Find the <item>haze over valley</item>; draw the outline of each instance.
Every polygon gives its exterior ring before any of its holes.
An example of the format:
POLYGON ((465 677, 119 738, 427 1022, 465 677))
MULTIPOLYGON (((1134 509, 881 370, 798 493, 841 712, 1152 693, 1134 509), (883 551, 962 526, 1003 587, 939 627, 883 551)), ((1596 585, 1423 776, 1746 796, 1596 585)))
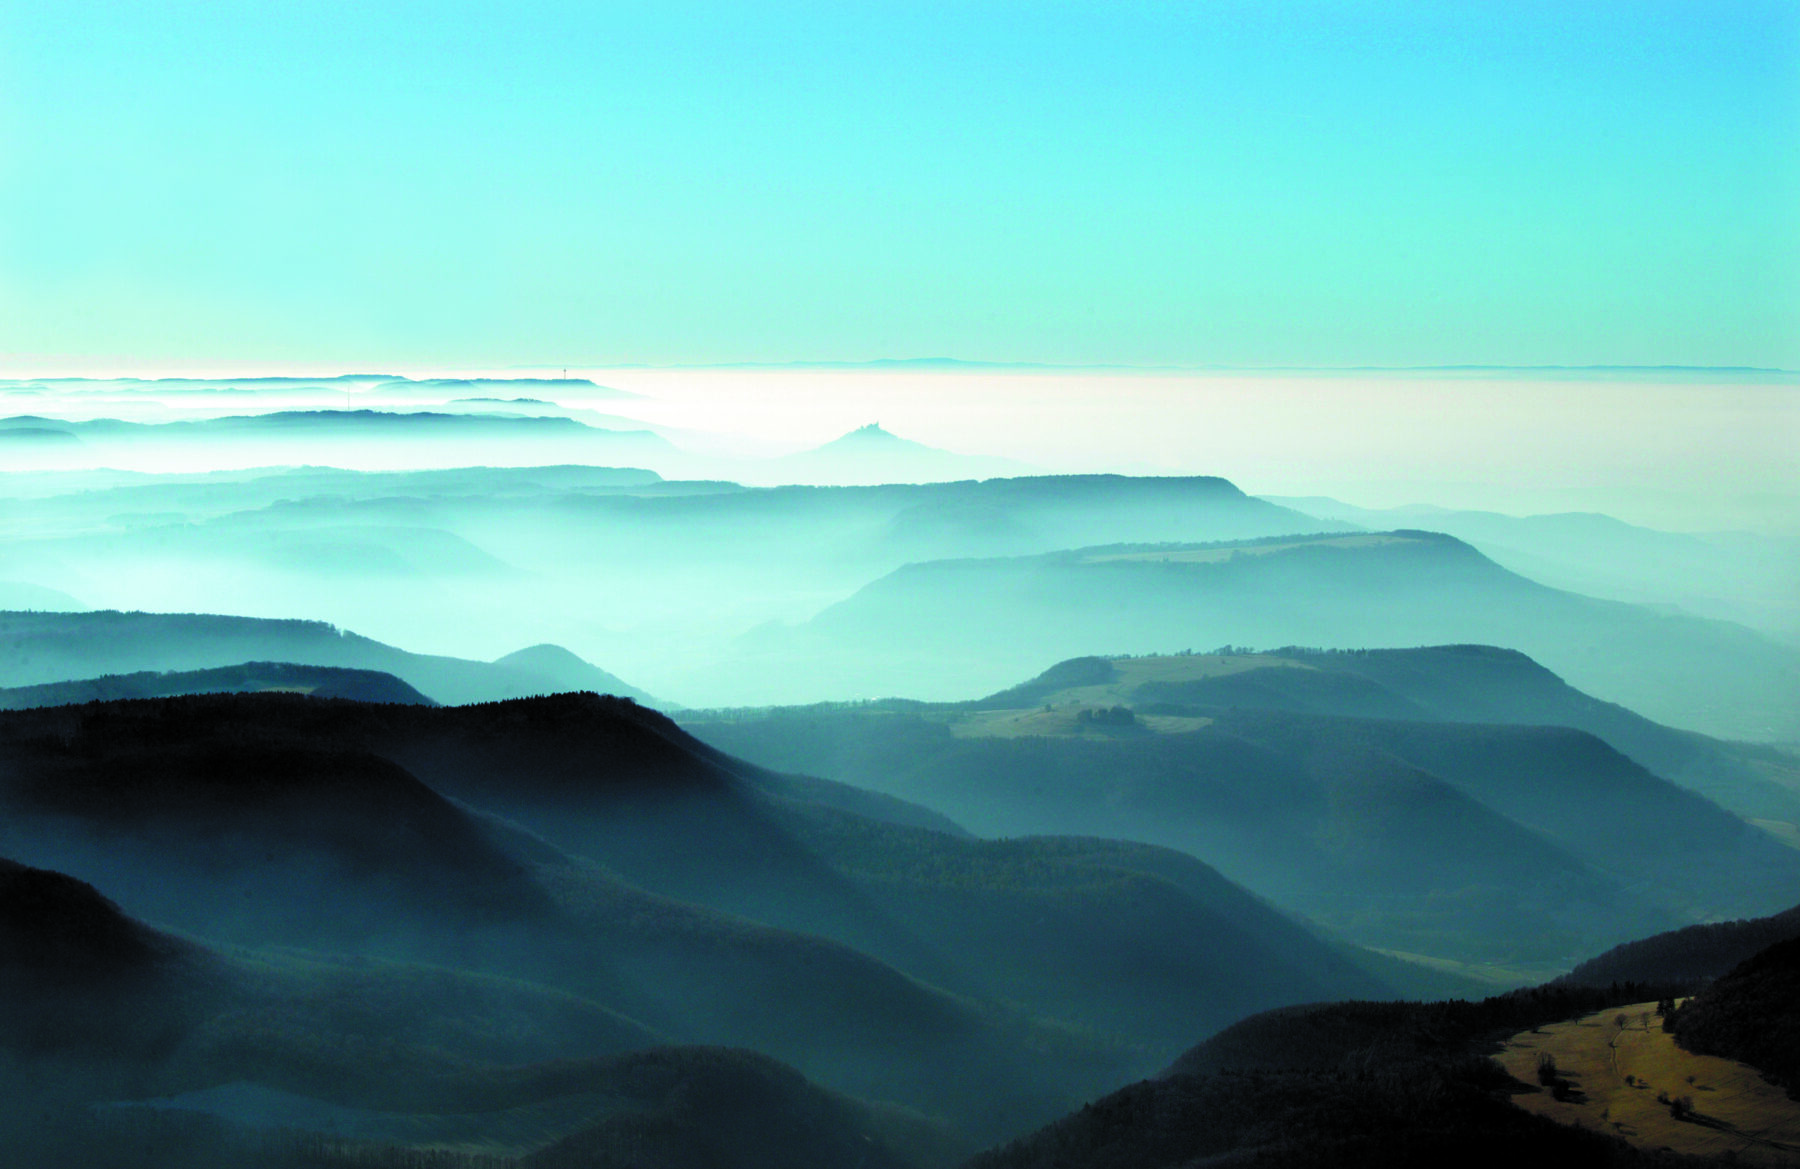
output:
POLYGON ((1196 5, 624 4, 73 4, 0 9, 0 1161, 9 1169, 1104 1169, 1800 1165, 1800 76, 1796 12, 1770 3, 1431 6, 1343 0, 1196 5))
MULTIPOLYGON (((14 939, 11 1058, 43 1115, 42 1157, 86 1156, 156 1133, 142 1163, 360 1164, 381 1150, 482 1149, 513 1164, 601 1164, 655 1126, 654 1165, 750 1163, 784 1149, 808 1164, 954 1165, 1174 1062, 1187 1046, 1268 1010, 1305 1002, 1477 999, 1564 976, 1616 946, 1739 917, 1787 921, 1800 896, 1800 658, 1782 525, 1663 530, 1603 514, 1359 508, 1332 496, 1259 495, 1221 475, 1078 472, 915 442, 872 423, 800 454, 583 414, 585 398, 640 409, 654 398, 584 380, 354 379, 37 383, 38 414, 10 419, 0 624, 6 915, 14 939)), ((1084 373, 1007 372, 1052 400, 1084 373)), ((1589 1010, 1665 976, 1553 999, 1589 1010)), ((1673 974, 1687 988, 1730 967, 1722 958, 1673 974)), ((1540 1018, 1508 998, 1496 1018, 1540 1018)))

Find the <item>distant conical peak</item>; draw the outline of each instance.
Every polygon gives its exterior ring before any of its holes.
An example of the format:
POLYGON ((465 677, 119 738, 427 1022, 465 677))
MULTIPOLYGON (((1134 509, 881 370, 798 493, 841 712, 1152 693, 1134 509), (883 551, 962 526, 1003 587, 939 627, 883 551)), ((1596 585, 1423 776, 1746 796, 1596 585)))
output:
POLYGON ((887 431, 877 422, 871 422, 852 431, 843 436, 844 439, 870 439, 897 440, 899 437, 887 431))

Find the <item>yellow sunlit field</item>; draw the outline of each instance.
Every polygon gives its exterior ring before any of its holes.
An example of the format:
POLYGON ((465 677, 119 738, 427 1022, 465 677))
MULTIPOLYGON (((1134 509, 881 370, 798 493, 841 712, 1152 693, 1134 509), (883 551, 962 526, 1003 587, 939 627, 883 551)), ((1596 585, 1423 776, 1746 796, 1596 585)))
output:
POLYGON ((1537 1090, 1513 1097, 1518 1106, 1561 1122, 1613 1133, 1640 1147, 1707 1156, 1734 1153, 1741 1162, 1764 1165, 1800 1165, 1800 1105, 1746 1064, 1683 1051, 1661 1027, 1653 1002, 1629 1005, 1511 1037, 1499 1058, 1509 1073, 1537 1090), (1550 1087, 1536 1087, 1539 1056, 1547 1051, 1556 1061, 1557 1074, 1573 1087, 1567 1100, 1555 1101, 1550 1087), (1691 1112, 1680 1119, 1659 1094, 1674 1102, 1691 1099, 1691 1112))

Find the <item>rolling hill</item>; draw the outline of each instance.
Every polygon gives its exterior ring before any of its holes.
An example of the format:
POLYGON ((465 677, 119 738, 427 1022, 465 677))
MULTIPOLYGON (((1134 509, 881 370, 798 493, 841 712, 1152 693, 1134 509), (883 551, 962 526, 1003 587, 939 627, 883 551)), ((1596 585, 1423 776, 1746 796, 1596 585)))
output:
POLYGON ((90 445, 99 442, 197 442, 252 439, 279 440, 294 439, 352 441, 375 438, 429 441, 436 439, 567 439, 592 430, 597 438, 663 447, 667 443, 647 430, 599 430, 569 418, 363 409, 279 411, 183 421, 142 423, 106 418, 77 421, 21 416, 0 419, 0 431, 50 431, 72 436, 90 445))
POLYGON ((1251 1010, 1322 997, 1392 995, 1387 962, 1317 936, 1191 858, 1159 848, 1085 839, 974 841, 925 811, 814 780, 776 775, 705 748, 658 714, 621 699, 579 695, 462 707, 372 704, 268 693, 209 695, 0 712, 0 746, 10 763, 0 794, 7 816, 0 851, 113 888, 131 914, 236 945, 352 952, 528 981, 575 995, 677 1042, 745 1045, 792 1064, 824 1085, 942 1115, 968 1138, 1012 1132, 1124 1074, 1168 1059, 1168 1036, 1206 1033, 1251 1010))
POLYGON ((552 646, 538 646, 492 663, 411 653, 318 622, 188 614, 127 613, 112 611, 65 614, 14 611, 0 613, 0 679, 9 689, 92 678, 97 675, 210 670, 255 661, 376 671, 391 674, 436 701, 457 704, 556 692, 572 688, 570 682, 627 697, 649 699, 644 693, 552 646))
POLYGON ((1800 938, 1791 937, 1775 943, 1745 959, 1679 1007, 1674 1024, 1675 1039, 1684 1048, 1695 1053, 1715 1055, 1749 1064, 1763 1073, 1765 1078, 1786 1088, 1791 1099, 1800 1100, 1800 938))
POLYGON ((1270 501, 1327 519, 1352 523, 1366 529, 1425 528, 1465 540, 1506 568, 1549 585, 1609 599, 1649 604, 1676 605, 1696 615, 1735 621, 1792 640, 1797 632, 1791 599, 1797 551, 1792 537, 1766 532, 1676 532, 1647 528, 1591 511, 1519 516, 1426 506, 1367 509, 1326 498, 1270 497, 1270 501))
MULTIPOLYGON (((731 483, 663 481, 647 471, 553 466, 373 472, 307 467, 160 477, 118 471, 22 475, 8 480, 32 505, 0 516, 0 553, 11 573, 81 598, 90 608, 319 616, 391 643, 485 658, 518 646, 557 641, 653 692, 691 703, 806 700, 852 693, 857 667, 847 666, 846 685, 794 660, 775 670, 740 652, 739 637, 770 622, 799 622, 907 562, 973 554, 1036 553, 1109 539, 1221 539, 1316 530, 1321 521, 1247 496, 1223 479, 1053 476, 911 485, 750 488, 731 483)), ((145 664, 88 669, 75 676, 150 668, 145 664)), ((435 700, 459 700, 400 672, 435 700)), ((504 451, 481 448, 469 459, 499 462, 504 451)), ((275 657, 247 651, 233 661, 275 657)))
MULTIPOLYGON (((1293 648, 1265 652, 1073 659, 1030 681, 971 704, 978 709, 1123 704, 1139 711, 1192 716, 1223 709, 1271 709, 1289 712, 1403 720, 1571 727, 1589 732, 1653 772, 1701 794, 1747 818, 1800 824, 1800 759, 1773 748, 1728 742, 1664 726, 1575 689, 1522 653, 1488 646, 1457 645, 1327 652, 1293 648)), ((994 715, 993 730, 1008 724, 994 715)))
POLYGON ((721 748, 769 767, 827 775, 937 807, 984 836, 1080 832, 1162 844, 1206 859, 1232 878, 1367 945, 1440 959, 1491 964, 1516 984, 1535 970, 1543 978, 1606 945, 1684 923, 1770 912, 1791 904, 1800 889, 1800 855, 1703 798, 1667 781, 1586 731, 1540 723, 1559 713, 1626 730, 1631 742, 1715 752, 1720 768, 1736 760, 1725 745, 1661 728, 1573 691, 1520 655, 1477 646, 1418 650, 1073 659, 1018 687, 968 704, 885 703, 688 715, 688 728, 721 748), (1479 715, 1532 721, 1459 722, 1479 715))
POLYGON ((991 689, 1032 670, 1046 656, 1064 658, 1104 652, 1167 652, 1168 646, 1303 645, 1330 647, 1479 643, 1519 649, 1580 688, 1666 724, 1725 737, 1769 741, 1800 736, 1800 653, 1737 626, 1554 590, 1506 571, 1458 540, 1431 532, 1404 531, 1199 545, 1094 547, 1042 556, 918 563, 896 571, 826 610, 786 638, 767 638, 765 655, 832 654, 867 661, 864 695, 991 689))
MULTIPOLYGON (((1679 1144, 1707 1155, 1680 1155, 1662 1143, 1676 1134, 1647 1126, 1645 1109, 1666 1112, 1670 1086, 1652 1103, 1650 1080, 1620 1070, 1650 1068, 1682 1092, 1669 1063, 1648 1054, 1651 1006, 1693 994, 1704 978, 1579 983, 1566 979, 1481 1000, 1442 1003, 1327 1002, 1276 1009, 1241 1020, 1186 1051, 1158 1076, 1119 1089, 1043 1129, 973 1158, 965 1169, 1181 1169, 1194 1165, 1334 1166, 1518 1163, 1684 1167, 1726 1163, 1788 1164, 1794 1113, 1753 1115, 1743 1100, 1707 1114, 1712 1084, 1686 1079, 1701 1096, 1674 1120, 1685 1132, 1679 1144), (1559 1058, 1537 1073, 1538 1084, 1514 1078, 1561 1036, 1591 1053, 1586 1076, 1559 1058), (1608 1084, 1633 1097, 1628 1106, 1600 1110, 1608 1084), (1635 1064, 1622 1062, 1616 1040, 1628 1037, 1635 1064), (1556 1084, 1554 1108, 1539 1093, 1556 1084)), ((1786 941, 1739 965, 1729 976, 1703 988, 1671 1019, 1679 1039, 1687 1019, 1700 1023, 1733 1048, 1733 1056, 1789 1067, 1794 1044, 1783 1032, 1792 1019, 1794 947, 1786 941)), ((1657 947, 1681 935, 1644 939, 1620 951, 1657 947)))
POLYGON ((398 702, 431 705, 433 701, 393 675, 375 671, 274 662, 253 662, 207 670, 162 672, 150 671, 0 689, 0 709, 18 709, 120 699, 166 697, 200 693, 283 691, 372 702, 398 702))
POLYGON ((898 437, 877 424, 869 424, 813 449, 774 459, 758 471, 760 479, 791 483, 826 483, 848 485, 914 483, 1007 477, 1028 473, 1032 469, 1009 459, 957 454, 898 437))
POLYGON ((1588 985, 1603 985, 1614 982, 1687 981, 1697 982, 1719 977, 1765 948, 1800 935, 1800 906, 1766 917, 1701 924, 1623 944, 1575 967, 1562 981, 1588 985))
POLYGON ((440 968, 283 951, 224 950, 145 926, 86 883, 0 859, 0 1020, 1 1137, 21 1163, 127 1164, 139 1169, 251 1161, 282 1166, 311 1144, 315 1158, 331 1150, 303 1132, 358 1133, 364 1150, 309 1164, 357 1164, 378 1148, 391 1156, 467 1140, 518 1153, 520 1167, 587 1165, 623 1150, 655 1150, 656 1164, 764 1165, 775 1141, 821 1165, 902 1167, 942 1162, 954 1143, 927 1123, 818 1088, 790 1067, 751 1051, 667 1045, 654 1033, 587 1000, 532 984, 440 968), (282 1101, 287 1131, 257 1131, 255 1104, 282 1101))
POLYGON ((1279 1168, 1534 1164, 1694 1168, 1714 1161, 1634 1148, 1613 1134, 1548 1121, 1509 1104, 1508 1092, 1524 1088, 1487 1055, 1500 1035, 1657 995, 1642 985, 1608 990, 1535 988, 1477 1002, 1375 1004, 1333 1002, 1270 1012, 1247 1019, 1191 1050, 1160 1076, 1126 1086, 1034 1133, 971 1159, 964 1169, 1182 1169, 1197 1165, 1258 1165, 1279 1168))

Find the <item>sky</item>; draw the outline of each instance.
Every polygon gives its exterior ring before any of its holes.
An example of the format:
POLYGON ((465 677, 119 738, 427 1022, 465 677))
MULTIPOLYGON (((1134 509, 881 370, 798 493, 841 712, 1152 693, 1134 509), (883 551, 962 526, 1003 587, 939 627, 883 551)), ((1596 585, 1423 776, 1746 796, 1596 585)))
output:
POLYGON ((0 365, 151 370, 236 363, 338 368, 840 361, 933 356, 1000 362, 1160 366, 1696 365, 1800 368, 1800 6, 1789 3, 1480 2, 954 3, 551 3, 0 0, 0 365))

